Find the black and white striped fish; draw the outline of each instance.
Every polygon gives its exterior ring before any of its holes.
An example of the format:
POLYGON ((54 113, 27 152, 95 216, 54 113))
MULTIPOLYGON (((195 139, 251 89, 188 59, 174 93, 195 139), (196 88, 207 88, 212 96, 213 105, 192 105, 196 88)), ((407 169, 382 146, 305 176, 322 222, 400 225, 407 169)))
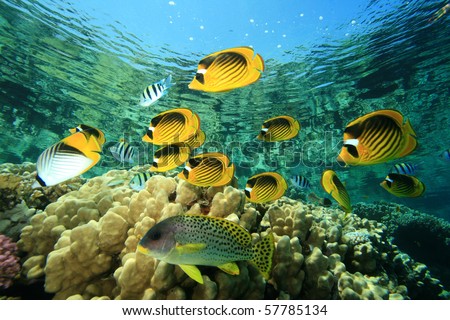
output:
POLYGON ((415 175, 416 172, 419 166, 419 165, 414 164, 410 163, 400 163, 396 164, 391 168, 390 173, 404 174, 409 175, 415 175))
POLYGON ((131 180, 129 184, 130 188, 137 191, 143 190, 145 188, 145 184, 147 180, 148 181, 152 175, 152 173, 148 171, 144 172, 142 172, 135 175, 131 180))
POLYGON ((121 140, 113 146, 109 148, 110 151, 113 157, 118 161, 123 162, 134 163, 136 158, 137 153, 136 155, 135 147, 132 146, 127 142, 123 139, 119 139, 121 140))
POLYGON ((291 178, 291 180, 295 187, 304 188, 309 189, 311 186, 309 180, 303 176, 297 175, 293 175, 291 178))
POLYGON ((141 93, 140 105, 144 107, 147 107, 154 103, 162 97, 167 94, 167 90, 172 86, 175 85, 171 82, 172 80, 172 76, 170 75, 165 79, 163 79, 146 87, 142 94, 141 93))

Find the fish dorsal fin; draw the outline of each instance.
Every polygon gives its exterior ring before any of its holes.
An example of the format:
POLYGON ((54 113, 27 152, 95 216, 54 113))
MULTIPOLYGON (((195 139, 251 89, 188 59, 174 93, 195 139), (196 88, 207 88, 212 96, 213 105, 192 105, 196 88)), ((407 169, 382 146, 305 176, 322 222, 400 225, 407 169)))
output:
POLYGON ((91 136, 89 139, 89 140, 86 147, 89 151, 96 152, 101 152, 102 150, 102 148, 98 141, 95 137, 91 136))
POLYGON ((195 253, 205 248, 207 244, 203 243, 190 243, 182 245, 177 243, 175 249, 176 250, 178 254, 190 254, 195 253))
POLYGON ((348 140, 352 140, 355 139, 355 140, 360 137, 363 131, 364 127, 361 122, 358 119, 348 124, 344 131, 344 135, 343 139, 344 141, 348 140))
POLYGON ((238 265, 234 262, 230 262, 217 266, 217 267, 226 273, 232 275, 239 275, 240 273, 240 271, 238 265))
POLYGON ((391 109, 385 109, 387 110, 383 110, 375 111, 373 114, 386 116, 391 118, 399 124, 397 125, 401 126, 403 123, 403 116, 399 111, 391 109))
POLYGON ((200 271, 195 265, 179 265, 180 268, 192 279, 201 284, 205 283, 204 282, 200 271))

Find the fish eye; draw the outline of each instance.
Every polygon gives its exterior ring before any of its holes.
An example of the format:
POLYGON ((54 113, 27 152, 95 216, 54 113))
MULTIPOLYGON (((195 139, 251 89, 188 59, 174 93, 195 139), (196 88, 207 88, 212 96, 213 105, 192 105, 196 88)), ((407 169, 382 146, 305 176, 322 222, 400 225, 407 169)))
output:
POLYGON ((203 159, 192 158, 188 160, 188 162, 191 168, 194 168, 201 164, 202 160, 203 159))
POLYGON ((158 231, 155 232, 150 235, 150 239, 154 241, 156 241, 160 239, 161 237, 161 233, 158 231))
POLYGON ((151 139, 153 139, 153 132, 149 127, 149 131, 148 129, 146 135, 151 139))
POLYGON ((206 83, 205 82, 204 78, 204 74, 200 73, 196 73, 195 78, 198 81, 202 84, 206 83))
POLYGON ((358 158, 359 156, 357 149, 354 145, 346 144, 344 144, 344 147, 346 147, 348 152, 349 152, 349 154, 355 158, 358 158))

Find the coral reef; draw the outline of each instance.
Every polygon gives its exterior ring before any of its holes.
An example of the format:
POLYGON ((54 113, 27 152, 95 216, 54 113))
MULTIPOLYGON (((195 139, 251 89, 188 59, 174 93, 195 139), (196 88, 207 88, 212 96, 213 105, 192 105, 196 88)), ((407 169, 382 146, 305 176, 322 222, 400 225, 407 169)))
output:
POLYGON ((74 178, 55 186, 44 188, 33 189, 31 185, 35 182, 36 172, 35 164, 26 162, 19 165, 8 163, 0 164, 0 233, 7 235, 17 241, 20 234, 20 230, 28 223, 29 218, 38 211, 43 209, 48 205, 56 201, 61 196, 73 190, 77 189, 83 184, 85 180, 79 177, 74 178))
POLYGON ((12 285, 13 281, 20 272, 20 268, 19 259, 17 255, 17 245, 9 238, 1 234, 0 235, 0 288, 7 288, 12 285))
POLYGON ((22 231, 18 245, 25 255, 21 275, 28 280, 44 279, 46 292, 54 294, 54 299, 262 299, 266 298, 289 299, 408 299, 413 297, 444 298, 447 293, 439 282, 423 264, 418 264, 389 241, 385 224, 333 209, 307 204, 284 197, 270 204, 258 205, 246 203, 243 192, 230 186, 215 188, 200 188, 170 176, 155 175, 147 181, 144 189, 138 192, 129 188, 127 183, 136 171, 114 170, 101 176, 90 179, 78 189, 64 194, 41 211, 36 211, 22 231), (241 273, 236 276, 229 275, 214 267, 200 266, 204 281, 203 286, 191 279, 178 267, 136 252, 137 245, 142 236, 154 225, 165 218, 181 214, 205 214, 225 218, 240 224, 250 232, 255 242, 267 233, 273 232, 276 244, 271 277, 267 282, 250 262, 237 262, 241 273))
POLYGON ((427 265, 440 279, 446 286, 450 286, 450 269, 447 262, 450 261, 450 223, 444 220, 431 215, 416 211, 404 206, 392 203, 378 202, 379 203, 369 204, 360 203, 355 205, 355 212, 359 215, 380 221, 386 226, 387 236, 393 238, 392 242, 415 259, 427 263, 427 265), (439 255, 434 253, 439 251, 439 255))

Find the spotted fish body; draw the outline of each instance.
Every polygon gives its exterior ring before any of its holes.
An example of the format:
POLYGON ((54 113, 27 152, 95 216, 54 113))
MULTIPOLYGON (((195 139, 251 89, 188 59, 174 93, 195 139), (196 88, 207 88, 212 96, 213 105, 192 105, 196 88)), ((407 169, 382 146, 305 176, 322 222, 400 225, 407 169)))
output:
POLYGON ((273 236, 270 234, 252 246, 252 236, 243 228, 237 224, 224 219, 200 215, 178 215, 161 221, 149 230, 141 240, 138 246, 138 251, 168 263, 178 265, 193 279, 202 283, 200 271, 195 267, 196 265, 215 266, 230 274, 239 274, 239 269, 235 262, 248 260, 254 263, 264 276, 268 279, 271 268, 274 245, 273 236))

